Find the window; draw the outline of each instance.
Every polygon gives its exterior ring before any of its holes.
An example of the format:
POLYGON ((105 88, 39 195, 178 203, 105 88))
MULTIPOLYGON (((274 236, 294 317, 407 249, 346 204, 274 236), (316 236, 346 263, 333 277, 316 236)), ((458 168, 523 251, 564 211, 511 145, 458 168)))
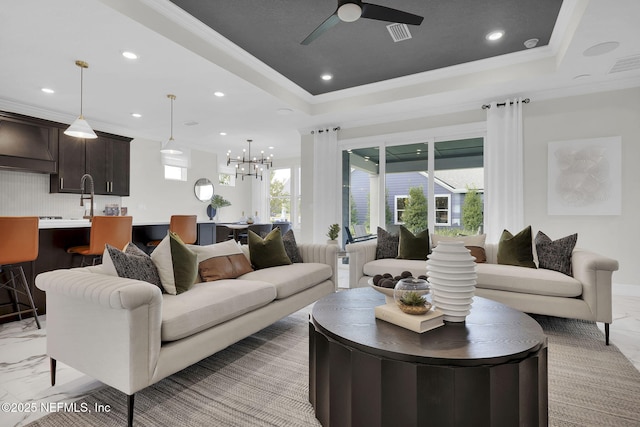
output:
MULTIPOLYGON (((428 227, 435 233, 451 235, 476 233, 482 227, 483 215, 484 169, 483 160, 484 138, 472 136, 464 139, 438 139, 425 137, 423 141, 406 144, 388 143, 368 147, 346 148, 342 152, 343 166, 343 225, 352 225, 355 221, 366 224, 372 231, 378 226, 395 233, 400 224, 416 233, 428 227)), ((474 134, 479 131, 475 130, 463 133, 474 134)))
POLYGON ((233 175, 226 173, 220 173, 218 174, 219 180, 219 185, 228 186, 235 186, 235 175, 233 175))
POLYGON ((396 195, 394 199, 394 224, 399 225, 404 223, 402 217, 407 205, 408 199, 408 195, 396 195))
POLYGON ((298 228, 301 222, 300 213, 301 202, 300 183, 300 167, 271 169, 270 174, 268 204, 269 202, 269 219, 273 222, 283 221, 291 223, 294 228, 298 228))
POLYGON ((187 181, 187 168, 181 167, 176 166, 164 165, 164 177, 166 180, 170 180, 187 181))
POLYGON ((287 168, 288 169, 272 169, 270 175, 270 187, 269 196, 270 214, 269 214, 271 222, 278 221, 291 221, 291 169, 287 168))
POLYGON ((444 195, 435 195, 435 226, 447 226, 451 225, 450 216, 449 214, 451 206, 450 203, 450 197, 449 193, 444 195))

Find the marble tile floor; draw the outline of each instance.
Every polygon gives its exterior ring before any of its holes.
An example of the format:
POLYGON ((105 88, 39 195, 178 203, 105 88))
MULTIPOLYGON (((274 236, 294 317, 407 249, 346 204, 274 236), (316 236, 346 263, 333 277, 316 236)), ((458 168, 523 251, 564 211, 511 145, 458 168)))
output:
MULTIPOLYGON (((46 355, 46 316, 40 316, 43 329, 38 330, 33 319, 29 319, 0 325, 0 403, 12 403, 16 404, 7 411, 4 406, 0 407, 0 426, 4 427, 25 425, 40 417, 56 410, 64 410, 56 404, 73 402, 104 385, 61 363, 58 363, 56 387, 50 387, 49 359, 46 355), (27 405, 19 408, 18 404, 27 405)), ((615 344, 628 359, 640 370, 640 286, 613 285, 613 305, 614 321, 611 327, 611 343, 615 344)), ((348 287, 347 275, 341 267, 339 285, 340 289, 348 287)))

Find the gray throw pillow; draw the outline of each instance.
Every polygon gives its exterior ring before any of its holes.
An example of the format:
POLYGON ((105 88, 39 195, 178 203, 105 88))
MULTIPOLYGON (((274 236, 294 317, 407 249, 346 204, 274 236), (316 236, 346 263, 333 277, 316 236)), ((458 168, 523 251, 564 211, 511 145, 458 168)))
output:
POLYGON ((283 235, 282 239, 287 255, 292 263, 302 263, 303 260, 298 248, 293 231, 290 229, 283 235))
POLYGON ((119 277, 134 279, 144 281, 156 285, 163 290, 157 268, 149 256, 134 245, 129 243, 124 252, 108 244, 106 246, 109 255, 119 277))
POLYGON ((399 239, 399 235, 394 235, 379 227, 377 229, 377 240, 376 255, 376 259, 395 258, 398 256, 399 239))
POLYGON ((543 232, 539 231, 535 238, 535 244, 540 268, 557 271, 569 276, 572 276, 572 264, 571 262, 572 252, 577 242, 577 233, 553 241, 543 232))

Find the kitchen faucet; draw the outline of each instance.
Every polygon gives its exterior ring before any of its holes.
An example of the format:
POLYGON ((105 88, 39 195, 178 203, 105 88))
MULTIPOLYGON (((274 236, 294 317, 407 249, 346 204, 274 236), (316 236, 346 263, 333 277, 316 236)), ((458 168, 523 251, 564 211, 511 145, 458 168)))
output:
POLYGON ((84 201, 89 199, 90 203, 90 214, 88 217, 84 214, 83 218, 87 218, 91 221, 94 215, 94 182, 92 176, 89 174, 84 174, 81 178, 80 186, 81 188, 81 195, 80 206, 84 206, 84 201), (85 182, 88 178, 89 182, 89 187, 90 195, 85 197, 85 182))

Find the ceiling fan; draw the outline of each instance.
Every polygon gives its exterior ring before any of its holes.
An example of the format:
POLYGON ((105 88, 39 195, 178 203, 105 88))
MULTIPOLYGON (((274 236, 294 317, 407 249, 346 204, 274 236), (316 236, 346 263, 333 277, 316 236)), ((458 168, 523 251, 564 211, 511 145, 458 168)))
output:
POLYGON ((335 12, 329 17, 300 43, 306 46, 340 21, 347 22, 353 22, 361 17, 376 20, 413 25, 420 25, 424 18, 421 16, 402 11, 395 9, 363 2, 359 0, 338 0, 338 6, 335 12))

